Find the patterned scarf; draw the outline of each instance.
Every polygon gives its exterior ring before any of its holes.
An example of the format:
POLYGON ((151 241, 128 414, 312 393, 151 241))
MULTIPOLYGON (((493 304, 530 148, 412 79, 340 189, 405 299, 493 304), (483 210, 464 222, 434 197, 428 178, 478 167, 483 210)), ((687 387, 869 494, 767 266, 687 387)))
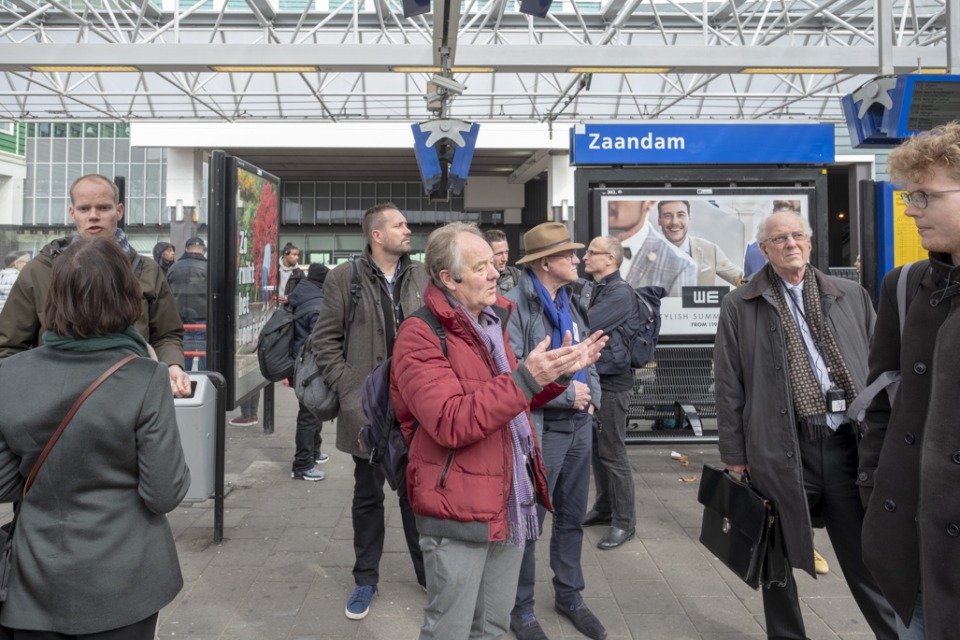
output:
MULTIPOLYGON (((784 330, 790 383, 796 418, 804 428, 806 437, 812 440, 832 434, 826 420, 827 405, 824 393, 811 365, 797 322, 786 300, 780 278, 769 263, 766 267, 768 280, 774 284, 771 288, 784 330)), ((819 292, 813 269, 808 265, 805 272, 803 291, 803 304, 806 323, 816 345, 820 345, 835 383, 845 391, 848 406, 856 398, 857 391, 834 336, 828 324, 824 322, 819 292)))
MULTIPOLYGON (((526 411, 522 411, 510 420, 510 425, 513 465, 513 477, 508 505, 508 518, 510 533, 510 542, 516 546, 523 548, 527 540, 536 540, 541 536, 532 481, 527 471, 527 461, 531 459, 536 452, 531 427, 526 411)), ((510 369, 504 343, 503 330, 498 316, 488 307, 481 312, 481 318, 485 321, 482 325, 469 313, 464 309, 465 314, 469 319, 491 355, 498 374, 508 373, 510 369)))
MULTIPOLYGON (((123 230, 118 227, 115 232, 115 239, 120 247, 128 257, 132 258, 132 250, 128 238, 123 230)), ((70 243, 81 238, 80 234, 75 234, 70 239, 70 243)))

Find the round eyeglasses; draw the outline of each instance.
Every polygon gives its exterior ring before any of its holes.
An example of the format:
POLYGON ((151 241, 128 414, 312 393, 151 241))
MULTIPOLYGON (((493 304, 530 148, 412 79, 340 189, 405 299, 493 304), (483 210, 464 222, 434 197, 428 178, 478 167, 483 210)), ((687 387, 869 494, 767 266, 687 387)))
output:
POLYGON ((960 192, 960 189, 953 189, 951 190, 944 190, 932 192, 927 192, 919 190, 911 192, 905 192, 901 193, 901 198, 904 203, 909 206, 911 205, 918 209, 925 209, 928 205, 929 197, 954 192, 960 192))

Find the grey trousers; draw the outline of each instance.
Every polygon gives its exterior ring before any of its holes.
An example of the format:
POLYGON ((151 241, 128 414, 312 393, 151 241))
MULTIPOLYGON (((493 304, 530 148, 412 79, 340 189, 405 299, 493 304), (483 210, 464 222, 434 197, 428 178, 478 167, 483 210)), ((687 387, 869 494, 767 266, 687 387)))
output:
POLYGON ((427 584, 427 604, 424 609, 424 620, 419 638, 423 640, 499 639, 509 631, 510 612, 514 602, 523 550, 509 543, 485 543, 469 542, 442 537, 421 535, 420 539, 427 584))
POLYGON ((603 515, 610 514, 612 518, 612 526, 625 530, 633 529, 636 523, 635 510, 635 491, 632 473, 625 442, 628 406, 632 391, 613 392, 602 388, 602 404, 599 412, 600 430, 594 429, 593 441, 592 466, 596 490, 596 497, 593 510, 603 515))

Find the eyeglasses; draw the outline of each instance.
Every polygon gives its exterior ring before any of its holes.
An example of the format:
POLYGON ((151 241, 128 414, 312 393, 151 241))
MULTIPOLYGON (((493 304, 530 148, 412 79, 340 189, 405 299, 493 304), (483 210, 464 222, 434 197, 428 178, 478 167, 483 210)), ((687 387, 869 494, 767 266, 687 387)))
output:
POLYGON ((929 197, 954 192, 960 192, 960 189, 953 189, 931 192, 927 192, 919 190, 911 192, 907 192, 901 193, 901 199, 907 206, 911 205, 918 209, 925 209, 928 205, 928 201, 929 197))
POLYGON ((787 240, 792 238, 795 243, 799 244, 808 238, 807 234, 804 232, 793 232, 795 233, 781 235, 769 238, 764 242, 777 246, 782 246, 786 244, 787 240))
POLYGON ((577 256, 575 252, 572 253, 556 254, 548 257, 553 258, 567 259, 571 261, 571 262, 577 258, 577 256))
POLYGON ((588 248, 585 252, 585 256, 604 255, 612 255, 610 252, 598 251, 593 250, 588 248))

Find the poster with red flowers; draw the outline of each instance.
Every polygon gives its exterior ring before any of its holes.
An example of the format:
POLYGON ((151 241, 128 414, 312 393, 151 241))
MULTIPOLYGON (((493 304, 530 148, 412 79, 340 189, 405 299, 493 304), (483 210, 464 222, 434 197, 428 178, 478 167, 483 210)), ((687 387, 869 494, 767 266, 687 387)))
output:
POLYGON ((278 234, 280 195, 279 180, 246 163, 238 162, 236 168, 236 265, 237 270, 235 359, 236 397, 240 397, 262 383, 257 360, 256 347, 260 331, 276 307, 278 283, 278 234))

